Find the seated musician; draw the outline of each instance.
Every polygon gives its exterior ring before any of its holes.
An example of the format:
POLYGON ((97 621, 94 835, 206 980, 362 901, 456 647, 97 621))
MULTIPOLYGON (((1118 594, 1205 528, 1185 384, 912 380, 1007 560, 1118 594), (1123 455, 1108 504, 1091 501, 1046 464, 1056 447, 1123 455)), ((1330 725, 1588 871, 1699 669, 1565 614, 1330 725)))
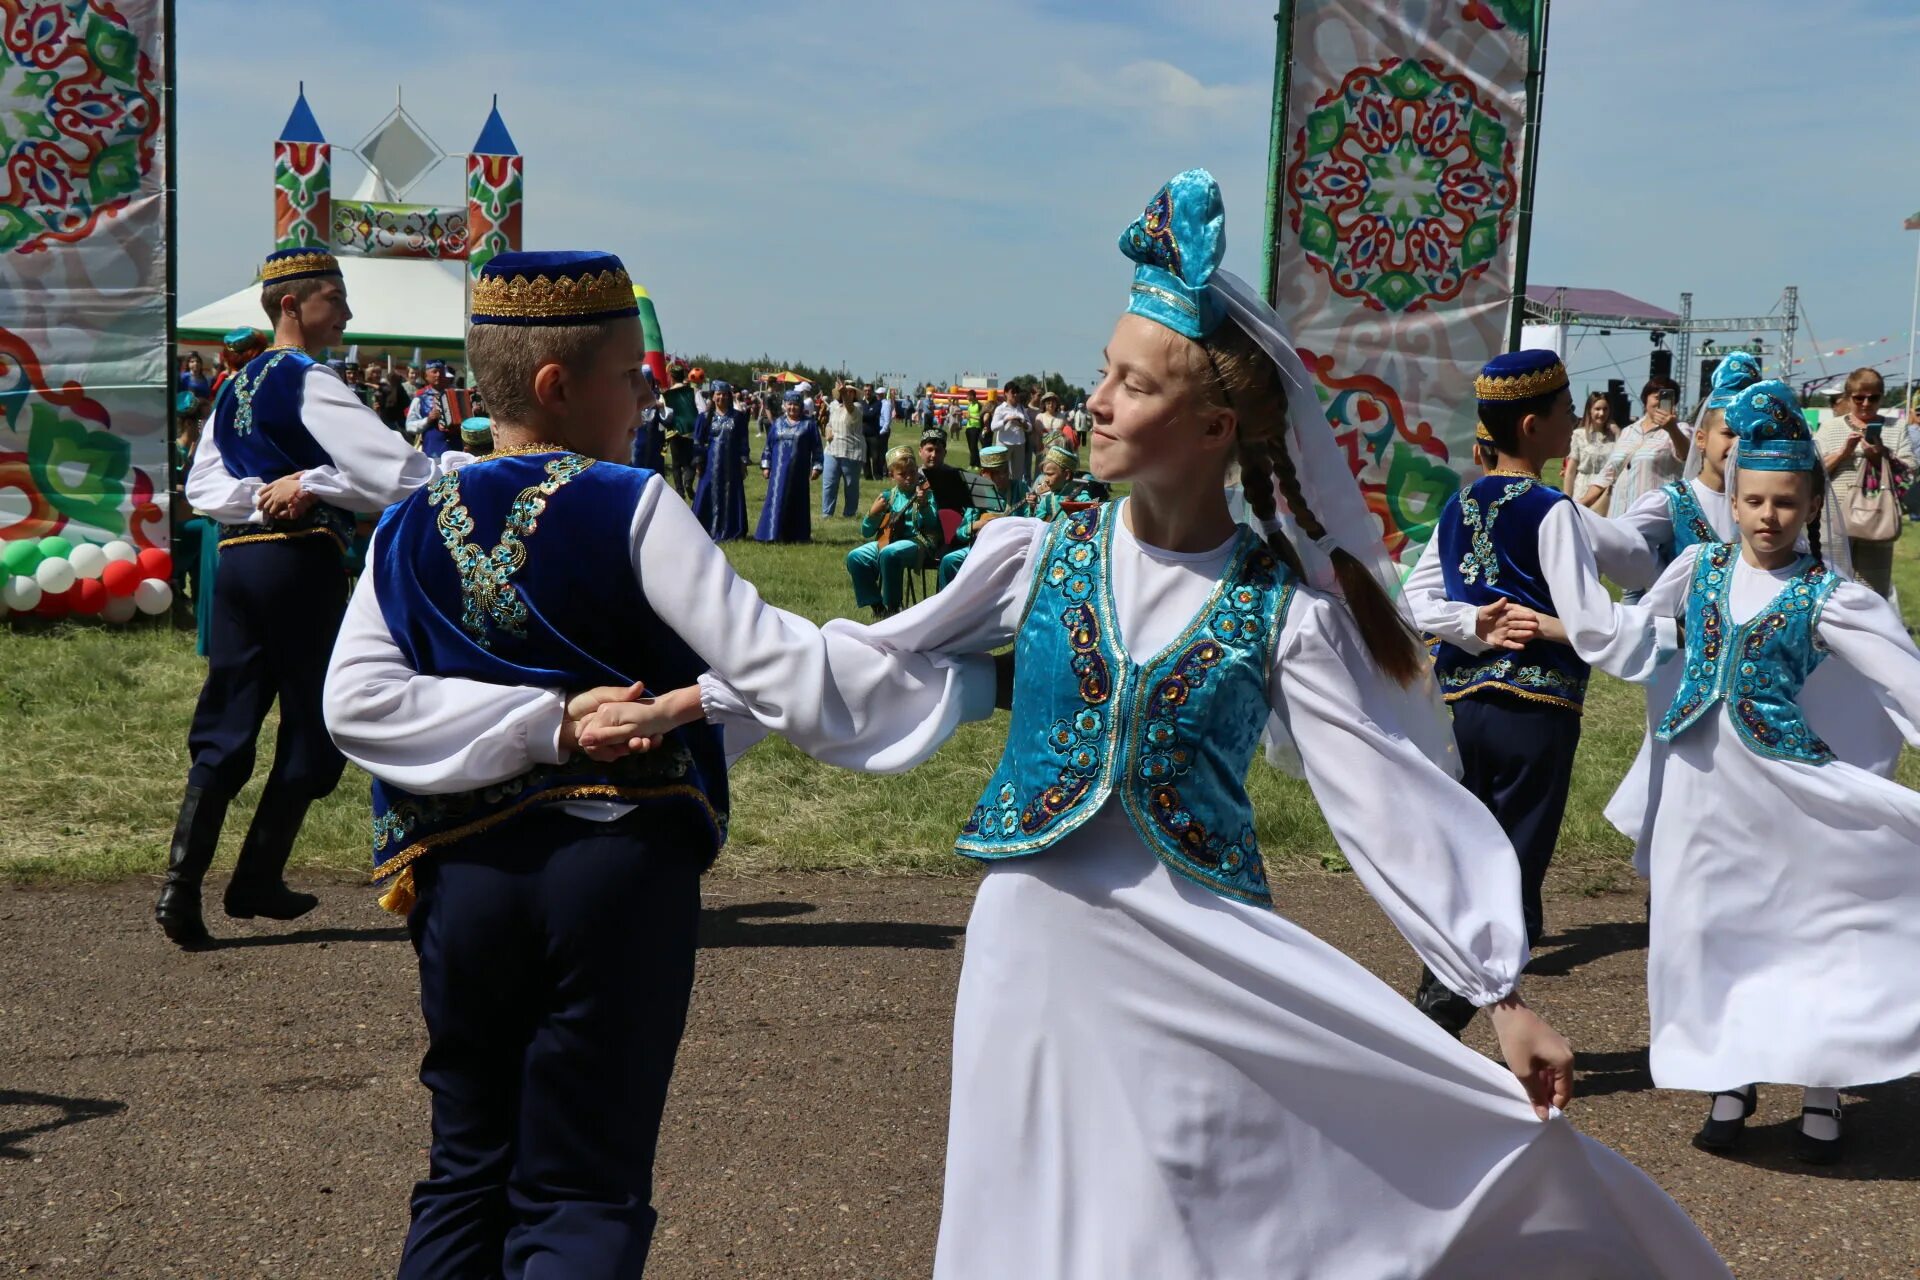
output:
POLYGON ((927 482, 921 478, 912 449, 900 445, 885 455, 890 485, 874 502, 862 523, 862 535, 870 540, 848 552, 845 563, 853 583, 856 604, 872 609, 876 620, 890 616, 901 608, 906 572, 932 564, 942 537, 939 520, 927 482))

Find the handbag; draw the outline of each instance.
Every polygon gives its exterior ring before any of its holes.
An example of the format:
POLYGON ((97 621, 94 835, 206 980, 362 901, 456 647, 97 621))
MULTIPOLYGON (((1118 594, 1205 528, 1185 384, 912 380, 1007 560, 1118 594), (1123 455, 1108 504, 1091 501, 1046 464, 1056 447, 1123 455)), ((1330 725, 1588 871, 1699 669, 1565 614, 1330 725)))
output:
POLYGON ((1848 536, 1865 541, 1885 542, 1895 540, 1901 532, 1901 515, 1887 459, 1883 456, 1878 462, 1863 466, 1859 482, 1848 498, 1844 513, 1848 536))

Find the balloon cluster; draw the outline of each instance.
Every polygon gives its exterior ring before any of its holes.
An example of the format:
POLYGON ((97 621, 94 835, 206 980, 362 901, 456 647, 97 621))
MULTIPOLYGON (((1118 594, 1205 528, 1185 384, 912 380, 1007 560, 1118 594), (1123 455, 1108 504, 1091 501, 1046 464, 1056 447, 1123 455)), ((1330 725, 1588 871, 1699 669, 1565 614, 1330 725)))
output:
POLYGON ((54 618, 72 614, 99 617, 110 623, 124 623, 139 613, 154 615, 166 612, 172 604, 172 559, 167 551, 156 548, 137 550, 127 541, 77 545, 62 536, 11 540, 0 544, 0 611, 54 618))

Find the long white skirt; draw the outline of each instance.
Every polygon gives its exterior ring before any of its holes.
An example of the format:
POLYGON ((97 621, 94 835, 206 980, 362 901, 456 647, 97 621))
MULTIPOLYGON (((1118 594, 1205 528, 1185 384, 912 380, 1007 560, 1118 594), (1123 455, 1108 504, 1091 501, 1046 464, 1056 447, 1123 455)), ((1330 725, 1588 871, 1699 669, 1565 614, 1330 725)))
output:
POLYGON ((954 1031, 952 1107, 936 1280, 1333 1280, 1521 1276, 1536 1280, 1726 1276, 1726 1270, 1683 1212, 1634 1166, 1557 1118, 1542 1124, 1509 1071, 1455 1041, 1352 960, 1278 915, 1225 900, 1167 871, 1121 821, 1105 815, 1046 854, 995 863, 985 876, 969 925, 954 1031))
POLYGON ((1660 1087, 1712 1091, 1761 1082, 1845 1088, 1920 1072, 1920 794, 1843 761, 1814 767, 1761 756, 1743 743, 1723 707, 1718 708, 1660 752, 1659 799, 1648 842, 1653 895, 1648 966, 1652 1077, 1660 1087))

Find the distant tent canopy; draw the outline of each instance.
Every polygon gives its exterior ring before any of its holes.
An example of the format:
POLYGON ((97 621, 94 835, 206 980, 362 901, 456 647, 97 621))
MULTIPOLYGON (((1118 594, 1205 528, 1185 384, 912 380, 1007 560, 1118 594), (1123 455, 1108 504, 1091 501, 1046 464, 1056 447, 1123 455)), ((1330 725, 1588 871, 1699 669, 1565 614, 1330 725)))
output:
MULTIPOLYGON (((346 344, 464 349, 466 315, 464 262, 341 255, 339 259, 353 316, 343 340, 346 344)), ((268 320, 260 305, 260 286, 256 283, 180 317, 178 324, 179 339, 186 342, 219 342, 236 327, 267 328, 268 320)))

